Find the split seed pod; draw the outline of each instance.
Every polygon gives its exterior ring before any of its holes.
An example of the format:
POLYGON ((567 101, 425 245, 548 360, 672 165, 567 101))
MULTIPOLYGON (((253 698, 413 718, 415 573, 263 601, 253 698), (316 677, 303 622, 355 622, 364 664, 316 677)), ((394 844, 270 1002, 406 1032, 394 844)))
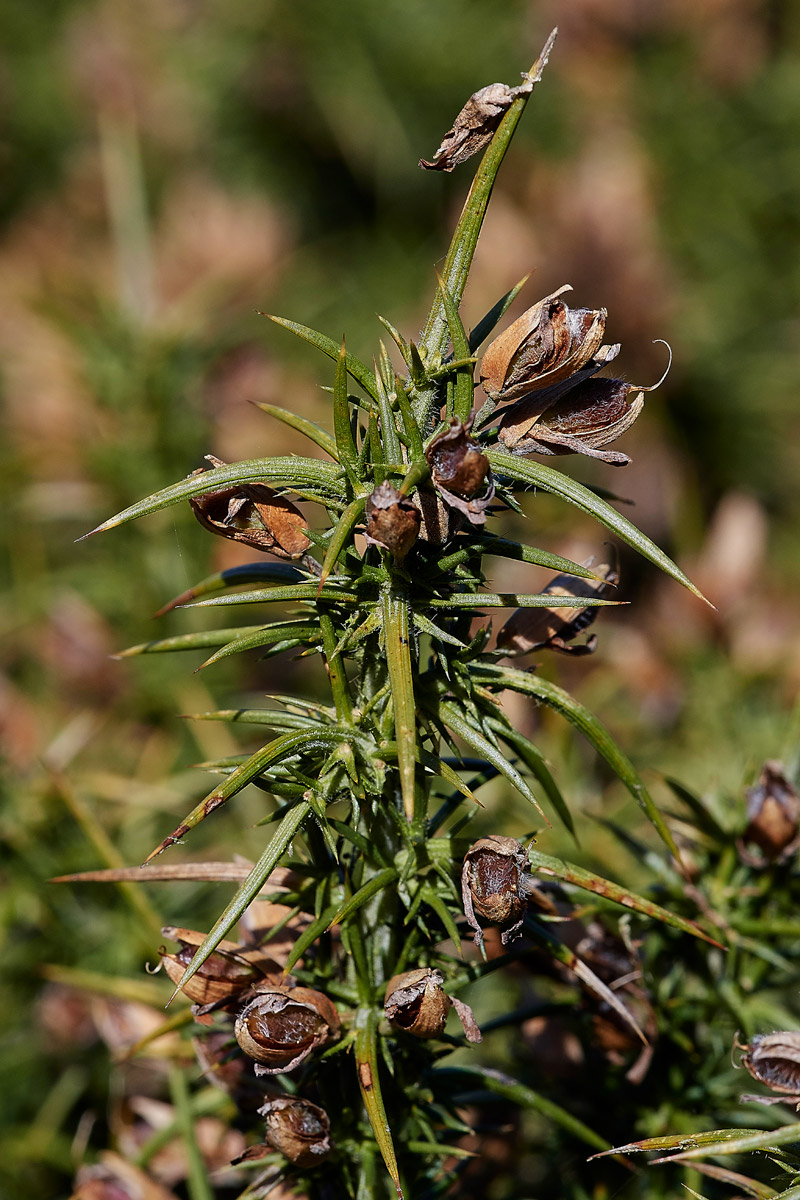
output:
POLYGON ((800 1032, 790 1031, 754 1036, 749 1046, 738 1043, 738 1034, 734 1041, 734 1049, 744 1050, 740 1063, 753 1078, 769 1087, 773 1091, 785 1094, 775 1097, 748 1095, 739 1098, 743 1101, 755 1101, 768 1105, 785 1102, 793 1102, 800 1105, 800 1032))
MULTIPOLYGON (((568 645, 571 641, 594 622, 598 613, 597 607, 578 605, 573 608, 518 608, 499 630, 497 636, 497 646, 511 656, 523 655, 537 649, 550 649, 577 656, 593 653, 597 641, 594 635, 581 645, 568 645)), ((605 599, 618 582, 618 574, 607 563, 597 567, 597 575, 603 578, 593 580, 562 574, 554 577, 543 590, 544 595, 569 596, 605 599)))
POLYGON ((327 1113, 321 1108, 301 1098, 285 1096, 268 1101, 259 1111, 266 1119, 266 1141, 276 1150, 284 1154, 291 1163, 301 1167, 311 1167, 323 1161, 331 1153, 330 1123, 327 1113))
POLYGON ((495 924, 508 926, 500 936, 505 945, 517 935, 522 924, 525 903, 520 893, 520 884, 527 862, 526 852, 517 840, 509 837, 490 836, 478 840, 466 853, 462 871, 462 900, 467 921, 473 930, 476 945, 482 945, 483 933, 478 923, 476 913, 495 924))
MULTIPOLYGON (((245 947, 223 940, 181 990, 196 1004, 217 1006, 231 1000, 246 989, 263 980, 270 974, 279 974, 280 968, 261 948, 245 947)), ((197 949, 207 937, 201 932, 175 927, 163 927, 161 933, 165 937, 180 944, 178 953, 168 953, 164 946, 159 949, 162 964, 169 979, 177 986, 197 949)))
POLYGON ((800 845, 800 796, 785 776, 781 764, 773 761, 764 765, 757 785, 746 792, 748 825, 737 846, 741 859, 752 867, 763 867, 772 862, 786 862, 800 845), (753 854, 746 846, 753 843, 761 851, 760 855, 753 854))
POLYGON ((488 459, 468 434, 468 429, 457 418, 453 418, 449 426, 432 440, 426 452, 426 458, 431 470, 431 477, 436 488, 447 504, 465 515, 472 524, 483 525, 486 519, 486 510, 494 495, 495 490, 488 459))
POLYGON ((310 1055, 338 1036, 340 1025, 338 1014, 332 1002, 322 993, 304 987, 290 988, 278 986, 260 989, 259 993, 242 1011, 236 1019, 234 1032, 241 1049, 256 1062, 255 1074, 277 1074, 293 1070, 310 1055))
POLYGON ((398 559, 403 559, 418 539, 422 517, 419 509, 388 482, 384 481, 373 490, 366 503, 366 537, 368 541, 379 545, 388 550, 398 559))
MULTIPOLYGON (((248 484, 217 490, 189 500, 197 520, 211 532, 285 559, 301 558, 310 545, 306 519, 296 506, 269 486, 262 484, 248 484)), ((208 454, 207 458, 213 467, 226 466, 223 461, 208 454)))
POLYGON ((487 395, 497 402, 516 400, 530 393, 548 389, 545 408, 564 390, 560 386, 584 369, 591 375, 612 358, 611 347, 595 361, 604 336, 607 310, 571 309, 557 297, 571 290, 571 285, 565 285, 529 309, 491 343, 484 355, 480 369, 480 378, 487 395))
POLYGON ((443 988, 443 977, 438 970, 427 968, 419 968, 393 977, 386 987, 384 1007, 387 1018, 393 1026, 422 1039, 434 1038, 440 1036, 445 1027, 450 1007, 454 1006, 462 1023, 468 1042, 478 1042, 482 1040, 470 1006, 447 995, 443 988))
POLYGON ((600 448, 614 441, 634 423, 644 406, 643 392, 652 389, 633 387, 620 379, 586 379, 560 397, 543 412, 537 397, 517 403, 502 418, 499 430, 499 439, 516 454, 560 455, 578 453, 597 458, 614 465, 626 465, 630 460, 627 455, 614 451, 605 451, 600 448), (631 402, 628 397, 634 392, 638 393, 631 402))

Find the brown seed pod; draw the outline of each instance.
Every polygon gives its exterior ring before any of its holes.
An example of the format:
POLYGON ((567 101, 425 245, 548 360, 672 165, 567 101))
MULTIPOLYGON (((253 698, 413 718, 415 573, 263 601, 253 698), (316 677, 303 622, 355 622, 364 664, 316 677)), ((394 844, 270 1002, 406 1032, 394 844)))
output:
POLYGON ((470 1006, 455 998, 449 997, 443 988, 443 977, 439 971, 431 968, 419 968, 393 977, 386 986, 384 1008, 387 1018, 393 1026, 422 1039, 438 1037, 444 1031, 450 1007, 454 1007, 464 1029, 467 1040, 471 1042, 480 1042, 482 1038, 470 1006))
MULTIPOLYGON (((549 649, 576 656, 592 653, 596 645, 596 637, 592 636, 587 642, 579 645, 568 645, 572 640, 593 623, 598 613, 597 607, 577 605, 573 608, 518 608, 499 630, 497 636, 497 646, 511 656, 520 656, 538 649, 549 649)), ((607 564, 602 564, 595 570, 600 579, 585 579, 565 574, 555 576, 543 590, 544 595, 607 598, 619 579, 618 573, 607 564)))
POLYGON ((426 458, 431 469, 431 477, 436 488, 447 504, 461 512, 472 524, 481 525, 485 523, 487 508, 494 496, 495 490, 488 459, 469 436, 467 428, 457 418, 453 418, 448 427, 432 440, 426 452, 426 458))
POLYGON ((272 1148, 284 1154, 291 1163, 301 1167, 312 1167, 325 1160, 331 1152, 330 1123, 327 1113, 321 1108, 301 1098, 285 1096, 268 1101, 259 1111, 266 1119, 266 1139, 272 1148))
POLYGON ((340 1024, 338 1014, 332 1002, 322 993, 303 987, 293 988, 264 985, 254 999, 248 1003, 236 1019, 234 1032, 241 1049, 256 1062, 255 1074, 277 1074, 293 1070, 306 1058, 338 1035, 340 1024))
POLYGON ((754 1036, 750 1044, 741 1044, 738 1040, 738 1032, 734 1040, 734 1048, 744 1051, 739 1065, 744 1067, 752 1077, 772 1090, 784 1094, 777 1097, 750 1095, 739 1097, 743 1101, 755 1101, 767 1105, 785 1102, 793 1102, 800 1105, 800 1031, 787 1031, 754 1036))
POLYGON ((384 481, 373 490, 366 503, 366 539, 388 550, 398 559, 403 559, 418 540, 422 518, 419 509, 388 482, 384 481))
POLYGON ((634 423, 644 406, 643 392, 648 389, 633 387, 620 379, 586 379, 543 410, 540 401, 535 397, 515 405, 502 418, 499 430, 499 439, 516 454, 560 455, 578 453, 597 458, 614 465, 625 465, 630 461, 628 456, 616 451, 607 451, 599 449, 615 440, 634 423), (634 392, 638 393, 631 402, 628 397, 634 392))
POLYGON ((480 369, 481 382, 488 396, 497 402, 510 401, 547 389, 548 395, 542 398, 540 412, 549 407, 563 390, 562 384, 572 387, 581 379, 596 372, 613 357, 612 348, 607 347, 600 353, 607 315, 606 310, 571 309, 558 297, 571 290, 571 285, 565 285, 529 309, 491 343, 484 355, 480 369), (575 377, 582 370, 588 374, 575 377))
MULTIPOLYGON (((241 946, 229 941, 223 941, 181 990, 196 1004, 217 1006, 233 998, 271 974, 278 975, 281 969, 262 948, 241 946)), ((180 943, 178 953, 169 953, 163 946, 158 950, 167 977, 177 986, 197 949, 207 937, 201 932, 175 927, 162 927, 162 936, 180 943)))
MULTIPOLYGON (((260 483, 235 486, 207 493, 189 501, 196 518, 208 530, 223 537, 242 542, 258 550, 271 553, 285 559, 301 558, 311 544, 306 530, 307 522, 301 511, 292 503, 269 486, 260 483)), ((223 461, 208 454, 207 458, 213 467, 226 466, 223 461)))
POLYGON ((800 796, 785 776, 781 763, 770 761, 762 769, 758 785, 746 791, 748 826, 737 842, 740 858, 749 865, 758 868, 774 862, 785 862, 794 854, 800 843, 800 796), (748 849, 748 844, 754 844, 762 852, 756 855, 748 849))
POLYGON ((517 840, 509 837, 491 836, 477 840, 466 853, 462 870, 462 900, 467 921, 473 930, 475 943, 479 946, 484 938, 475 913, 496 924, 507 927, 500 936, 504 945, 516 936, 521 928, 525 904, 520 894, 520 884, 527 862, 526 852, 517 840))

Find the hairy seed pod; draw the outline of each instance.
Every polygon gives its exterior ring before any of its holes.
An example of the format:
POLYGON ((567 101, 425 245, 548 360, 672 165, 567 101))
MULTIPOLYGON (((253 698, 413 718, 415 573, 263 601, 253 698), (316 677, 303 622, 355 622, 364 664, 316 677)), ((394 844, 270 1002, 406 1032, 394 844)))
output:
POLYGON ((786 777, 781 764, 771 760, 762 769, 758 785, 746 791, 748 824, 737 845, 741 859, 752 867, 764 867, 770 863, 787 861, 797 849, 800 842, 800 797, 786 777), (748 849, 748 844, 756 845, 762 854, 757 855, 748 849))
POLYGON ((291 1071, 310 1055, 338 1035, 340 1024, 335 1006, 324 994, 307 988, 269 987, 264 986, 237 1017, 234 1030, 237 1041, 244 1052, 256 1062, 255 1074, 276 1074, 291 1071))
MULTIPOLYGON (((194 1003, 202 1005, 218 1005, 230 1000, 271 974, 279 975, 280 967, 260 948, 240 946, 229 941, 222 941, 214 951, 181 990, 194 1003)), ((163 936, 180 944, 178 953, 169 953, 164 946, 159 949, 162 964, 168 977, 177 986, 197 949, 207 937, 201 932, 175 927, 162 927, 163 936)))
POLYGON ((504 944, 513 939, 521 927, 525 904, 520 894, 520 883, 527 861, 527 855, 516 839, 499 836, 490 836, 477 840, 466 854, 462 871, 462 900, 467 920, 474 932, 475 944, 480 945, 484 937, 477 920, 476 913, 495 924, 508 926, 500 936, 504 944))
POLYGON ((573 380, 572 386, 585 376, 573 377, 584 369, 591 375, 611 358, 609 351, 595 367, 593 360, 601 347, 607 316, 606 310, 571 309, 558 297, 571 290, 571 285, 565 285, 529 309, 490 344, 481 362, 480 375, 484 390, 491 399, 500 402, 516 400, 533 392, 549 389, 548 404, 556 399, 566 381, 573 380))
POLYGON ((268 1101, 258 1112, 265 1117, 267 1142, 276 1150, 284 1154, 291 1163, 301 1167, 312 1167, 325 1160, 331 1152, 330 1123, 327 1113, 321 1108, 302 1098, 285 1096, 268 1101))
MULTIPOLYGON (((593 653, 596 643, 595 637, 580 645, 568 645, 572 640, 593 623, 599 608, 577 604, 574 608, 518 608, 497 633, 497 646, 511 656, 523 655, 538 649, 549 649, 577 656, 593 653)), ((585 579, 564 574, 555 576, 543 590, 543 594, 558 596, 575 596, 578 601, 582 598, 607 598, 618 581, 618 574, 607 564, 602 564, 595 570, 600 579, 585 579)))
POLYGON ((749 1045, 739 1043, 737 1034, 734 1040, 734 1048, 744 1051, 740 1063, 754 1079, 764 1084, 772 1090, 784 1094, 774 1098, 749 1095, 740 1099, 755 1100, 763 1104, 772 1104, 784 1102, 794 1102, 800 1105, 800 1031, 787 1031, 754 1036, 749 1045))
MULTIPOLYGON (((262 484, 249 484, 236 486, 206 493, 189 501, 195 516, 202 525, 211 532, 285 559, 301 558, 310 545, 306 519, 296 506, 269 486, 262 484)), ((223 461, 209 455, 208 459, 213 467, 226 466, 223 461)))
POLYGON ((421 513, 408 498, 404 496, 388 482, 384 481, 373 490, 366 503, 366 539, 388 550, 398 559, 403 559, 414 545, 420 535, 421 513))

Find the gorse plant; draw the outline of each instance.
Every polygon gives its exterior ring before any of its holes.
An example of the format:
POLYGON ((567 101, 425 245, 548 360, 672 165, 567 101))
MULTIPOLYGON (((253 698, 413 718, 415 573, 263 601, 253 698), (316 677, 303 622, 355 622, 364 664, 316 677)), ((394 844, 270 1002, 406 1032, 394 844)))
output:
MULTIPOLYGON (((450 245, 425 327, 415 342, 380 318, 403 364, 399 371, 382 343, 372 369, 326 335, 280 317, 274 319, 334 362, 330 430, 272 404, 261 407, 309 439, 315 454, 211 465, 109 519, 95 533, 188 499, 205 528, 276 557, 213 574, 173 602, 214 607, 288 605, 292 615, 148 642, 128 653, 212 649, 211 662, 256 648, 268 659, 293 649, 324 661, 330 694, 314 702, 273 694, 269 708, 201 713, 200 719, 268 727, 271 737, 252 754, 206 764, 223 779, 151 853, 148 863, 251 783, 263 791, 273 837, 208 935, 170 929, 182 949, 163 958, 171 978, 198 1006, 200 1059, 225 1083, 255 1132, 255 1108, 265 1117, 267 1139, 244 1156, 259 1171, 245 1194, 264 1195, 281 1179, 312 1197, 444 1196, 469 1157, 462 1145, 467 1105, 489 1095, 526 1108, 593 1151, 609 1150, 609 1142, 565 1106, 487 1065, 480 1051, 446 1062, 454 1049, 482 1037, 461 992, 499 967, 535 961, 537 973, 578 986, 628 1053, 636 1047, 639 1078, 647 1070, 655 1016, 645 992, 618 980, 635 969, 636 949, 591 926, 578 941, 559 932, 574 891, 662 925, 669 937, 708 942, 681 890, 690 874, 669 827, 634 767, 596 717, 561 688, 513 661, 537 646, 575 652, 574 639, 600 605, 615 604, 613 571, 582 565, 493 531, 493 522, 525 492, 544 490, 589 515, 699 597, 679 568, 601 495, 531 457, 578 453, 621 466, 627 456, 607 447, 637 418, 646 389, 596 375, 620 350, 604 343, 606 310, 568 307, 561 290, 543 299, 491 342, 479 363, 485 403, 475 406, 475 369, 481 348, 523 286, 518 283, 468 332, 458 312, 499 165, 552 47, 552 37, 519 88, 492 85, 473 95, 429 167, 450 169, 479 150, 485 150, 450 245), (516 728, 499 703, 508 690, 555 711, 580 732, 634 797, 666 848, 674 887, 670 907, 513 838, 468 836, 481 785, 500 775, 529 804, 539 829, 556 820, 575 833, 575 816, 537 746, 516 728), (541 594, 493 592, 486 589, 487 560, 511 560, 553 570, 559 577, 541 594), (501 927, 504 951, 462 952, 462 941, 484 942, 481 921, 501 927), (227 937, 257 900, 275 905, 265 925, 251 917, 241 944, 227 937), (493 647, 488 612, 513 609, 493 647), (463 1037, 443 1032, 451 1006, 463 1023, 463 1037)), ((519 1018, 499 1013, 495 1027, 519 1018)))

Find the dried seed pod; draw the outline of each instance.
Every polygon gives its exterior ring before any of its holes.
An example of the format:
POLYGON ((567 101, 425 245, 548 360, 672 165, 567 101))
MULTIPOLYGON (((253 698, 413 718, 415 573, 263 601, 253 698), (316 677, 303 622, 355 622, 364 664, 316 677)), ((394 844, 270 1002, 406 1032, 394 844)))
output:
MULTIPOLYGON (((221 941, 215 950, 181 990, 196 1004, 217 1006, 230 1000, 271 974, 278 975, 281 969, 261 948, 241 946, 229 941, 221 941)), ((158 950, 162 964, 170 980, 177 986, 197 949, 207 937, 201 932, 175 927, 162 927, 162 936, 180 943, 178 953, 169 953, 163 946, 158 950)))
POLYGON ((652 389, 634 387, 621 380, 609 379, 588 379, 568 391, 543 411, 540 401, 535 397, 516 404, 503 415, 499 430, 499 439, 516 454, 560 455, 578 453, 597 458, 615 465, 625 465, 630 461, 627 455, 614 451, 604 451, 599 448, 615 440, 634 423, 644 406, 643 392, 652 389), (634 392, 638 393, 631 402, 628 397, 634 392))
MULTIPOLYGON (((587 642, 579 645, 568 645, 572 640, 594 622, 598 613, 597 607, 577 605, 573 608, 518 608, 499 630, 497 636, 497 646, 511 656, 523 655, 537 649, 550 649, 577 656, 593 653, 596 645, 596 637, 592 636, 587 642)), ((543 590, 544 595, 606 598, 618 582, 620 576, 607 564, 601 564, 595 573, 603 578, 593 580, 562 574, 554 577, 543 590)))
POLYGON ((385 481, 373 490, 366 503, 366 539, 388 550, 398 559, 403 559, 418 539, 422 517, 419 509, 388 482, 385 481))
POLYGON ((464 514, 472 524, 481 525, 485 523, 487 508, 494 496, 495 490, 488 459, 468 435, 468 429, 457 418, 453 418, 448 427, 436 436, 429 445, 426 455, 434 485, 447 504, 464 514))
POLYGON ((480 1042, 482 1038, 470 1006, 455 998, 449 997, 443 988, 443 977, 439 971, 431 968, 419 968, 394 977, 387 984, 385 995, 384 1008, 387 1018, 394 1027, 424 1039, 437 1037, 444 1031, 450 1007, 454 1007, 464 1029, 467 1040, 471 1042, 480 1042))
POLYGON ((571 388, 584 376, 575 374, 582 371, 592 374, 613 357, 612 348, 607 347, 600 353, 607 315, 607 310, 571 309, 557 297, 571 290, 571 285, 565 285, 529 309, 491 343, 484 355, 480 370, 481 381, 488 396, 498 402, 516 400, 531 393, 547 389, 547 396, 541 399, 541 412, 557 399, 565 384, 571 388))
POLYGON ((800 1105, 800 1031, 787 1031, 754 1036, 749 1045, 739 1043, 737 1034, 734 1040, 734 1049, 744 1050, 740 1063, 755 1080, 764 1084, 772 1090, 784 1094, 777 1097, 768 1097, 749 1095, 740 1097, 741 1100, 753 1100, 766 1105, 785 1102, 793 1102, 800 1105))
MULTIPOLYGON (((269 486, 262 484, 248 484, 217 490, 189 500, 197 520, 211 532, 285 559, 301 558, 310 545, 305 517, 296 506, 269 486)), ((223 461, 208 454, 207 458, 213 467, 226 466, 223 461)))
POLYGON ((308 1056, 338 1035, 340 1024, 336 1008, 326 996, 312 989, 263 986, 237 1017, 234 1030, 237 1041, 244 1052, 256 1062, 255 1074, 276 1074, 293 1070, 308 1056))
POLYGON ((746 791, 748 826, 736 843, 740 856, 749 866, 762 867, 774 862, 784 862, 792 856, 800 843, 800 796, 785 776, 781 763, 773 762, 764 763, 758 785, 746 791), (749 843, 758 847, 762 854, 753 854, 747 847, 749 843))
POLYGON ((525 904, 520 894, 520 883, 527 861, 526 851, 515 838, 498 836, 490 836, 478 840, 466 853, 462 870, 462 900, 467 921, 474 932, 475 943, 479 946, 484 938, 475 913, 496 924, 507 927, 500 936, 504 945, 515 937, 521 928, 525 904))
POLYGON ((499 83, 490 84, 472 95, 457 116, 452 127, 445 135, 432 160, 420 159, 419 166, 424 169, 450 171, 488 145, 504 114, 518 96, 528 95, 540 78, 549 56, 556 34, 555 29, 550 35, 531 72, 524 75, 524 83, 515 88, 499 83))
POLYGON ((458 529, 462 521, 457 513, 445 504, 441 496, 433 490, 419 488, 411 498, 411 502, 421 514, 420 539, 434 546, 442 546, 458 529))
POLYGON ((325 1160, 331 1152, 330 1123, 327 1113, 321 1108, 302 1098, 285 1096, 268 1101, 259 1111, 266 1119, 266 1139, 272 1148, 284 1154, 291 1163, 301 1167, 312 1167, 325 1160))

